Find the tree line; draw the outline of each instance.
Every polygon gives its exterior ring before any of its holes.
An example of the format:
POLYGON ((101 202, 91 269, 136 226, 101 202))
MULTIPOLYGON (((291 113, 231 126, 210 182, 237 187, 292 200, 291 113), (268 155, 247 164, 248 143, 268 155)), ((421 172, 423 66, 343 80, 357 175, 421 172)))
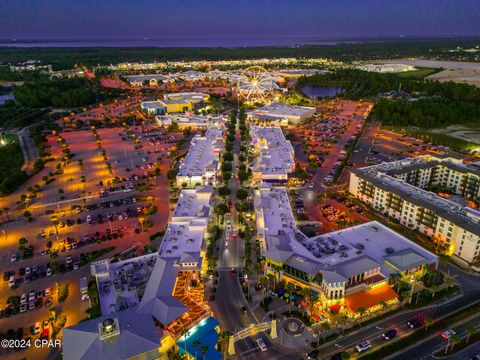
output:
POLYGON ((21 86, 15 87, 13 91, 16 100, 23 105, 27 107, 33 108, 53 106, 58 107, 77 107, 87 105, 96 102, 96 96, 93 85, 89 80, 82 78, 68 78, 55 80, 45 79, 40 79, 31 83, 26 83, 21 86))
POLYGON ((396 74, 383 74, 352 69, 343 69, 325 74, 320 74, 300 78, 297 84, 297 90, 305 85, 328 86, 340 86, 344 88, 344 97, 356 100, 366 99, 375 100, 377 104, 371 114, 371 118, 378 120, 385 124, 392 125, 406 126, 410 125, 427 128, 438 127, 454 124, 466 124, 480 121, 480 90, 472 85, 449 82, 441 82, 411 77, 404 78, 396 74), (401 90, 398 97, 388 98, 379 94, 401 90))
POLYGON ((79 64, 87 66, 108 65, 123 62, 143 62, 185 60, 209 60, 277 58, 284 57, 307 58, 328 58, 336 60, 347 61, 410 57, 427 57, 435 59, 466 61, 478 61, 478 53, 459 51, 455 52, 449 51, 458 47, 465 49, 472 48, 478 45, 478 38, 454 39, 410 39, 378 41, 348 42, 324 45, 310 45, 285 47, 277 46, 230 48, 165 48, 151 47, 123 48, 119 47, 51 48, 38 47, 34 48, 24 48, 6 47, 0 48, 0 57, 4 63, 19 63, 33 58, 39 60, 44 64, 52 64, 55 70, 70 69, 79 64))

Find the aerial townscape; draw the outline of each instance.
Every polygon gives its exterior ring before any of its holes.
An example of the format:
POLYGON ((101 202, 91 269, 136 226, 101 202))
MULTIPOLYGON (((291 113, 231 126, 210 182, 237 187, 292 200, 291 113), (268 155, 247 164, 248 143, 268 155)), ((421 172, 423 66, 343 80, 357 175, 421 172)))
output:
POLYGON ((429 0, 418 3, 418 11, 432 12, 428 21, 393 3, 374 11, 375 0, 362 2, 369 14, 359 14, 359 2, 305 1, 300 10, 284 2, 265 1, 251 18, 247 4, 206 0, 202 6, 191 0, 182 3, 141 0, 120 6, 116 1, 94 2, 52 1, 50 7, 35 1, 4 0, 0 25, 0 266, 0 359, 90 360, 351 359, 480 359, 480 48, 478 3, 458 0, 458 9, 429 0))

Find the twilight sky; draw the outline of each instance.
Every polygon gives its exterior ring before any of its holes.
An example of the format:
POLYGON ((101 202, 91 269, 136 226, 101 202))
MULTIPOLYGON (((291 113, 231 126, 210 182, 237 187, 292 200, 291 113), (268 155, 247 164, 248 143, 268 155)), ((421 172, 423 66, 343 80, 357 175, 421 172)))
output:
POLYGON ((158 39, 187 38, 294 37, 318 37, 421 35, 480 35, 480 0, 0 0, 0 39, 16 38, 21 39, 135 39, 147 37, 158 39))

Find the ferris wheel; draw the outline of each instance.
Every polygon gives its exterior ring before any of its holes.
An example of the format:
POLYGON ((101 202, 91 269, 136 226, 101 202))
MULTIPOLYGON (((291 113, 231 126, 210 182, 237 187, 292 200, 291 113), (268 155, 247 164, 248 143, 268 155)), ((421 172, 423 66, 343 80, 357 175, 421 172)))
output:
POLYGON ((240 75, 237 86, 238 96, 248 101, 261 101, 268 97, 276 85, 268 71, 262 67, 258 66, 252 66, 243 70, 240 75))

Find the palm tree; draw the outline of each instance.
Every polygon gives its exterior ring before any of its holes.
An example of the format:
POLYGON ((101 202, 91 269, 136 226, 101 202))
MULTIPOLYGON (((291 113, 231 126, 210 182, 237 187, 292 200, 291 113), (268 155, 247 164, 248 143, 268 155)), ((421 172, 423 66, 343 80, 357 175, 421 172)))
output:
POLYGON ((195 360, 197 360, 197 357, 198 347, 200 344, 199 340, 197 339, 193 341, 193 345, 195 349, 195 360))
POLYGON ((454 278, 450 276, 448 276, 445 278, 446 286, 447 284, 447 289, 451 289, 450 288, 454 283, 454 278))
POLYGON ((448 263, 449 259, 450 258, 446 255, 444 254, 440 254, 442 255, 439 255, 439 261, 441 265, 446 265, 448 263))
POLYGON ((469 342, 469 338, 473 335, 474 335, 476 331, 475 327, 471 326, 470 325, 467 329, 467 336, 466 340, 467 344, 469 342))
POLYGON ((184 354, 186 354, 187 353, 186 348, 186 338, 189 334, 189 331, 186 329, 182 329, 181 334, 184 338, 184 354))
MULTIPOLYGON (((359 313, 361 318, 363 318, 364 314, 365 316, 366 310, 364 307, 359 307, 358 309, 358 313, 359 313)), ((360 320, 360 324, 361 326, 361 322, 360 320)))
POLYGON ((383 311, 386 311, 388 309, 389 305, 386 301, 381 301, 380 304, 382 308, 383 311))
POLYGON ((321 325, 321 327, 323 335, 322 337, 325 337, 325 334, 331 329, 331 325, 327 322, 323 322, 321 325))
POLYGON ((430 317, 425 317, 424 322, 425 320, 425 329, 426 333, 428 331, 428 327, 433 323, 433 319, 430 317))
POLYGON ((319 296, 318 294, 309 292, 308 298, 309 297, 310 310, 310 314, 311 316, 313 315, 313 311, 315 303, 319 300, 319 296))
POLYGON ((451 348, 453 351, 454 346, 458 344, 462 341, 462 339, 458 334, 454 334, 454 336, 453 334, 449 340, 452 344, 452 348, 451 348))
POLYGON ((438 290, 438 286, 436 285, 432 285, 431 288, 432 294, 432 298, 435 297, 435 294, 438 290))
POLYGON ((202 345, 201 346, 201 351, 203 358, 203 360, 205 360, 206 353, 207 353, 209 349, 208 347, 209 346, 204 344, 202 345))
POLYGON ((347 315, 345 314, 343 314, 340 318, 340 322, 343 324, 342 329, 342 333, 344 333, 347 323, 349 319, 347 315))

